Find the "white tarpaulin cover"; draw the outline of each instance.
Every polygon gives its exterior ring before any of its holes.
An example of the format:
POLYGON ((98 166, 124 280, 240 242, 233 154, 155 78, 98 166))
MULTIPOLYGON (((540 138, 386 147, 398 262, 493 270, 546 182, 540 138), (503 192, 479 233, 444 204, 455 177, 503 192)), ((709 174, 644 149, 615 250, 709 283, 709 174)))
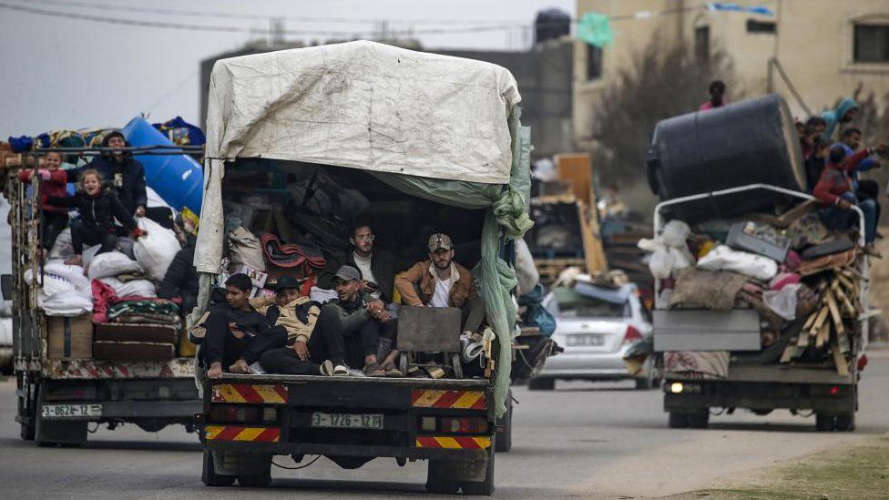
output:
POLYGON ((438 179, 504 184, 509 181, 512 156, 508 116, 520 99, 515 79, 506 68, 480 61, 414 51, 367 41, 358 41, 339 44, 287 50, 218 60, 211 74, 208 106, 206 155, 213 159, 256 157, 317 163, 438 179))

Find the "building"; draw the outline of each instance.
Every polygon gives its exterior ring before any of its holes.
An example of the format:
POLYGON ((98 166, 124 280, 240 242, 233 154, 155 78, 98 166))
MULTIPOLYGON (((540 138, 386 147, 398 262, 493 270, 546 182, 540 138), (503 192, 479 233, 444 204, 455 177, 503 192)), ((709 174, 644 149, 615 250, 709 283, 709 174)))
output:
MULTIPOLYGON (((764 3, 777 14, 770 16, 728 11, 711 11, 697 7, 702 3, 686 0, 577 0, 577 19, 592 10, 614 17, 645 11, 654 13, 669 10, 675 12, 612 22, 616 32, 613 44, 601 50, 577 40, 574 53, 574 131, 590 130, 589 114, 578 111, 589 109, 601 90, 623 69, 630 67, 634 54, 646 47, 656 33, 664 47, 684 43, 699 57, 707 57, 713 50, 722 49, 731 57, 740 84, 748 96, 761 95, 773 90, 786 98, 794 115, 802 117, 806 115, 804 105, 815 114, 833 105, 838 98, 851 95, 860 85, 862 97, 872 93, 882 102, 889 93, 889 0, 857 0, 853 2, 838 2, 831 0, 778 0, 764 3), (776 59, 803 102, 793 97, 787 83, 769 62, 776 59)), ((588 147, 590 139, 579 135, 575 137, 577 145, 588 147)), ((706 100, 706 82, 701 82, 701 101, 706 100)), ((763 2, 741 1, 741 5, 760 6, 763 2)))
MULTIPOLYGON (((573 106, 572 77, 575 44, 568 38, 550 40, 537 44, 527 51, 429 50, 434 53, 480 60, 505 67, 515 76, 522 98, 522 123, 531 127, 534 150, 531 156, 538 158, 574 150, 573 144, 572 113, 573 106)), ((216 55, 200 62, 201 107, 200 114, 203 126, 206 115, 209 80, 213 65, 219 59, 303 46, 282 44, 271 46, 264 43, 246 45, 243 49, 216 55)), ((416 42, 399 42, 392 43, 409 49, 422 50, 416 42)))

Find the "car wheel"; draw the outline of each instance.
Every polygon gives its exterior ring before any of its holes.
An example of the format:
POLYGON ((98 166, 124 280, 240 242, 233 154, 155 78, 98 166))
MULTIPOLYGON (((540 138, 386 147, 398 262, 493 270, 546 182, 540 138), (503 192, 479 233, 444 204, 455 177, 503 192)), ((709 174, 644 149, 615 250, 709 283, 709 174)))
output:
POLYGON ((820 414, 816 414, 816 430, 819 432, 829 432, 834 430, 835 421, 835 417, 822 414, 818 413, 820 414))
POLYGON ((839 415, 835 419, 835 430, 843 432, 851 432, 855 430, 855 413, 848 413, 839 415))
POLYGON ((529 390, 536 391, 541 391, 546 390, 550 391, 555 389, 555 379, 553 378, 534 377, 529 380, 528 386, 529 390))

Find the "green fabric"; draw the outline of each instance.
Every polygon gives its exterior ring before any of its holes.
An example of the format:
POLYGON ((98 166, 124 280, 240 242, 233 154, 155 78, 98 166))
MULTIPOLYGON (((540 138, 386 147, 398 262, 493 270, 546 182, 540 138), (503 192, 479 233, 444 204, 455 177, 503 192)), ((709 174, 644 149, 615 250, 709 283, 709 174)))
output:
POLYGON ((509 390, 512 355, 511 344, 515 328, 516 308, 510 294, 517 283, 514 268, 499 257, 501 236, 512 239, 519 238, 534 224, 529 217, 530 173, 530 129, 520 125, 521 110, 516 106, 511 112, 509 126, 513 143, 513 155, 509 185, 494 185, 460 181, 450 181, 383 173, 372 173, 380 180, 405 193, 439 203, 470 209, 486 209, 481 238, 481 249, 482 259, 472 272, 479 285, 481 295, 485 302, 487 317, 497 337, 501 348, 496 362, 495 399, 496 413, 498 417, 506 412, 506 399, 509 390))
POLYGON ((602 48, 613 43, 614 36, 608 15, 595 12, 588 12, 579 20, 576 30, 576 36, 581 40, 591 45, 602 48))

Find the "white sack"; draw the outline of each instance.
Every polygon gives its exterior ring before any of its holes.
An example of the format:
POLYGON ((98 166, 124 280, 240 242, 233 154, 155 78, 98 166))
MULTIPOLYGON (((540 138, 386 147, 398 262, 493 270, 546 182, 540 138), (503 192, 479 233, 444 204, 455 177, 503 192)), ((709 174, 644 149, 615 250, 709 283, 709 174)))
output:
POLYGON ((73 317, 92 312, 93 304, 92 298, 75 293, 62 293, 47 297, 41 294, 38 298, 38 304, 44 311, 47 316, 60 316, 73 317))
POLYGON ((534 262, 533 257, 527 244, 523 239, 520 238, 515 240, 516 257, 515 262, 515 270, 518 283, 518 288, 517 295, 522 296, 532 291, 539 282, 539 273, 534 262))
POLYGON ((71 231, 70 227, 64 229, 58 236, 54 243, 52 248, 49 253, 48 258, 51 259, 67 259, 74 256, 74 251, 72 243, 71 231))
MULTIPOLYGON (((78 294, 77 289, 72 281, 62 276, 44 271, 42 277, 38 274, 36 281, 38 285, 41 285, 41 295, 50 296, 58 294, 78 294)), ((24 274, 24 278, 26 283, 30 284, 34 283, 32 269, 27 269, 24 274)))
POLYGON ((763 300, 765 304, 777 314, 783 318, 790 321, 796 319, 796 311, 798 299, 798 292, 802 285, 798 283, 796 284, 790 284, 785 286, 779 290, 770 290, 763 292, 763 300))
POLYGON ((181 248, 174 232, 161 226, 147 217, 137 218, 138 227, 147 232, 147 236, 138 238, 133 248, 136 259, 151 279, 159 281, 163 279, 170 264, 177 253, 181 248))
POLYGON ((670 277, 673 268, 674 258, 670 251, 665 246, 661 245, 654 252, 649 260, 649 269, 653 276, 658 279, 666 279, 670 277))
POLYGON ((746 275, 764 281, 768 281, 777 274, 778 266, 774 260, 747 252, 735 251, 724 245, 719 245, 698 261, 697 268, 713 271, 731 271, 746 275))
POLYGON ((334 290, 324 289, 314 286, 310 290, 310 299, 315 302, 318 302, 319 304, 323 304, 327 302, 338 298, 337 292, 334 290))
POLYGON ((88 275, 91 280, 116 276, 120 274, 144 272, 139 263, 128 258, 125 254, 115 251, 98 254, 92 261, 88 271, 88 275))
POLYGON ((62 260, 49 260, 44 267, 44 273, 49 273, 60 276, 71 282, 80 293, 90 296, 92 292, 90 279, 85 276, 83 267, 74 265, 66 265, 62 260))
POLYGON ((2 318, 0 321, 0 346, 12 346, 13 342, 13 323, 12 318, 2 318))
POLYGON ((103 245, 93 245, 95 246, 85 247, 82 255, 83 267, 88 270, 93 259, 98 253, 102 246, 103 245))
POLYGON ((140 279, 123 282, 113 276, 106 278, 102 278, 100 281, 110 286, 118 297, 136 296, 145 297, 156 297, 156 287, 151 281, 140 279))
POLYGON ((661 236, 663 243, 672 247, 681 247, 686 246, 686 241, 691 232, 690 227, 685 222, 675 219, 668 222, 664 227, 661 236))

